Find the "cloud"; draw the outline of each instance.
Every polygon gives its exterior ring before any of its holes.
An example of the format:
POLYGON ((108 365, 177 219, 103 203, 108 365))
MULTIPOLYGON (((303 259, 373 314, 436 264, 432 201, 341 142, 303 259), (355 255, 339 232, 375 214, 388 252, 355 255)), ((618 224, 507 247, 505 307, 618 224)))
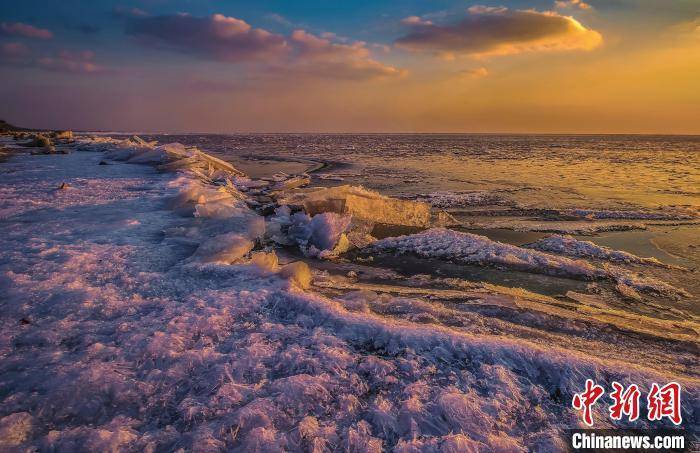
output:
POLYGON ((66 51, 62 51, 54 57, 45 57, 37 60, 36 65, 44 69, 51 71, 82 74, 104 74, 108 72, 108 69, 94 62, 94 53, 90 51, 74 52, 66 51))
POLYGON ((418 16, 410 16, 401 20, 401 23, 405 25, 433 25, 433 22, 429 20, 425 20, 418 16))
POLYGON ((22 43, 14 42, 4 43, 0 46, 0 55, 5 59, 14 59, 25 56, 29 54, 29 50, 26 45, 22 43))
POLYGON ((555 8, 560 9, 578 9, 585 10, 592 9, 592 6, 590 4, 586 3, 582 0, 555 0, 554 4, 555 8))
POLYGON ((694 35, 700 36, 700 16, 691 20, 678 23, 670 27, 670 29, 674 34, 687 35, 696 36, 694 35))
POLYGON ((118 6, 113 9, 112 12, 113 16, 121 18, 132 18, 147 17, 151 14, 141 9, 137 8, 126 8, 118 6))
POLYGON ((212 60, 235 63, 256 63, 269 65, 282 72, 322 77, 329 77, 349 79, 364 79, 402 75, 401 70, 374 60, 366 43, 359 41, 351 43, 331 33, 325 33, 319 36, 298 28, 287 36, 270 32, 261 28, 254 28, 243 20, 218 14, 206 17, 197 17, 186 14, 172 15, 132 18, 127 25, 127 32, 146 45, 174 50, 212 60))
POLYGON ((484 67, 477 67, 479 68, 474 68, 461 71, 457 72, 457 78, 462 80, 467 79, 477 79, 485 77, 489 75, 489 71, 484 67))
POLYGON ((18 36, 37 39, 49 39, 53 38, 53 33, 48 30, 35 27, 31 25, 18 22, 12 23, 2 22, 0 25, 0 35, 9 36, 18 36))
POLYGON ((32 67, 54 72, 60 72, 76 74, 89 74, 98 75, 115 73, 118 72, 98 64, 94 61, 95 57, 94 53, 90 51, 74 52, 64 50, 52 56, 38 57, 23 43, 15 42, 5 43, 0 45, 0 63, 18 67, 32 67))
POLYGON ((367 79, 398 76, 404 75, 404 71, 377 61, 371 58, 371 53, 365 42, 359 41, 349 44, 334 42, 330 39, 317 36, 303 30, 295 30, 288 39, 293 51, 293 56, 290 69, 307 73, 311 75, 348 79, 367 79))
POLYGON ((591 50, 602 44, 602 37, 597 31, 587 28, 573 18, 549 11, 543 12, 532 10, 513 10, 502 7, 473 6, 467 10, 467 16, 456 23, 443 25, 423 23, 409 24, 410 31, 395 42, 397 46, 411 51, 435 53, 450 58, 458 56, 470 56, 475 57, 516 54, 526 52, 576 50, 591 50))
POLYGON ((159 47, 164 47, 221 61, 240 61, 276 58, 287 52, 287 43, 283 37, 259 28, 254 28, 242 20, 217 14, 207 17, 197 17, 185 14, 132 18, 127 27, 127 33, 136 37, 143 43, 159 47))
POLYGON ((265 18, 270 21, 288 28, 293 28, 297 26, 291 21, 285 17, 279 14, 276 13, 266 14, 265 18))

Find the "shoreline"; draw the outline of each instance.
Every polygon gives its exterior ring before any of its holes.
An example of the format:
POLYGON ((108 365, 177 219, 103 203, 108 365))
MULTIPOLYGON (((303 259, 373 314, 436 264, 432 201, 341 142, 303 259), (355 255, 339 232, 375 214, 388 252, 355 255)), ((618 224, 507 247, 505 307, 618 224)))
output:
MULTIPOLYGON (((7 196, 0 220, 4 233, 0 258, 1 286, 7 296, 0 300, 2 393, 8 395, 0 419, 24 436, 23 446, 66 449, 70 445, 98 448, 200 449, 212 444, 222 449, 271 448, 306 449, 313 439, 364 450, 373 445, 391 449, 401 442, 448 444, 459 430, 459 440, 480 449, 498 445, 482 427, 455 415, 454 410, 476 412, 479 420, 499 429, 499 440, 524 449, 561 445, 564 430, 578 425, 568 401, 588 377, 606 385, 613 380, 636 382, 646 389, 651 381, 679 380, 684 386, 684 423, 695 424, 693 409, 700 403, 700 376, 691 366, 697 345, 697 318, 663 319, 603 303, 602 293, 584 294, 586 282, 567 299, 486 283, 464 281, 455 276, 395 272, 390 265, 403 257, 387 255, 389 267, 346 257, 299 257, 314 250, 287 229, 289 220, 302 231, 310 224, 281 212, 261 216, 254 211, 262 197, 299 200, 319 192, 306 188, 283 188, 289 180, 263 181, 210 168, 204 153, 178 146, 86 140, 66 155, 18 156, 0 165, 5 177, 0 188, 7 196), (525 437, 494 410, 495 404, 520 418, 538 413, 531 436, 525 437), (411 416, 420 435, 414 438, 398 421, 411 416), (306 437, 296 435, 310 423, 317 427, 306 437), (416 405, 402 410, 407 390, 416 405)), ((393 202, 367 192, 348 192, 370 198, 388 209, 393 202)), ((492 268, 486 261, 476 267, 508 277, 516 270, 492 268)), ((479 246, 497 253, 504 244, 480 239, 479 246)), ((508 253, 542 256, 528 249, 507 248, 508 253)), ((546 255, 562 264, 571 264, 559 255, 546 255)), ((594 415, 600 422, 607 418, 603 408, 594 415)), ((318 219, 340 220, 327 212, 318 219)), ((550 277, 529 273, 535 279, 550 277)))

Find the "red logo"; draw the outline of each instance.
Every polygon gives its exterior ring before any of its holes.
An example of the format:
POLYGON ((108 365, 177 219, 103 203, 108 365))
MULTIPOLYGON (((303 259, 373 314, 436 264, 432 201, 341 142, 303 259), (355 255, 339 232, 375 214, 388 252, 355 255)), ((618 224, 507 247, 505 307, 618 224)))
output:
POLYGON ((574 395, 572 403, 573 407, 578 410, 583 410, 583 419, 585 424, 589 426, 593 426, 592 413, 591 408, 596 402, 605 392, 604 388, 595 384, 591 379, 587 379, 585 391, 579 394, 574 395))
MULTIPOLYGON (((647 397, 647 420, 652 421, 658 421, 667 418, 677 425, 682 424, 682 418, 680 406, 681 396, 681 385, 672 381, 661 388, 657 383, 653 383, 647 397)), ((641 392, 635 383, 626 388, 618 382, 612 382, 613 391, 609 395, 613 402, 609 406, 609 412, 611 420, 622 420, 625 415, 629 421, 636 421, 640 414, 640 407, 639 403, 641 392)), ((593 426, 592 409, 601 396, 605 394, 605 390, 602 386, 595 384, 593 380, 587 378, 584 392, 574 394, 572 402, 573 408, 582 412, 582 418, 584 423, 589 426, 593 426)))
POLYGON ((680 406, 680 386, 677 382, 672 382, 660 388, 658 384, 653 383, 647 399, 648 403, 648 418, 650 421, 655 420, 660 420, 664 417, 668 418, 676 425, 680 425, 682 421, 680 406))
POLYGON ((641 393, 635 384, 630 385, 625 391, 623 386, 617 382, 613 382, 612 385, 614 390, 610 395, 614 402, 609 408, 610 418, 614 420, 621 420, 623 414, 627 415, 629 421, 636 421, 639 417, 639 400, 641 393))

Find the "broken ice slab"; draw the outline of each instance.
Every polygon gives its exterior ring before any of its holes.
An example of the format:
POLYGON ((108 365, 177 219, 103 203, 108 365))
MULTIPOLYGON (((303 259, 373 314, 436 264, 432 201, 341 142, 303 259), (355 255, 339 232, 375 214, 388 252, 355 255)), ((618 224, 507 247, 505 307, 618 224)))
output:
POLYGON ((233 174, 239 176, 244 176, 243 172, 237 169, 229 163, 204 152, 198 151, 197 156, 208 164, 209 166, 215 170, 222 170, 233 174))
POLYGON ((179 143, 173 143, 156 146, 156 142, 147 142, 135 135, 129 139, 120 140, 107 137, 83 138, 77 140, 75 148, 79 150, 92 151, 104 151, 106 159, 125 161, 131 163, 155 165, 162 171, 192 170, 209 179, 220 174, 227 176, 244 176, 244 174, 229 163, 201 151, 193 147, 187 147, 179 143))
POLYGON ((272 191, 283 191, 295 189, 303 187, 309 185, 311 181, 310 175, 303 174, 305 175, 294 176, 284 180, 278 182, 273 186, 272 191))
POLYGON ((278 203, 282 204, 302 206, 307 213, 311 215, 327 212, 352 215, 356 219, 390 225, 414 226, 426 228, 431 225, 431 214, 430 205, 426 203, 391 198, 363 188, 355 186, 344 185, 330 188, 314 188, 283 195, 278 199, 278 203))

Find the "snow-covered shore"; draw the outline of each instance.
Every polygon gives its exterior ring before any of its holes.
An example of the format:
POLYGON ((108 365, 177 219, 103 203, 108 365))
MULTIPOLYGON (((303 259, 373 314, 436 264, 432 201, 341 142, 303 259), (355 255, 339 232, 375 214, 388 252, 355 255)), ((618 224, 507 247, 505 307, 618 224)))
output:
MULTIPOLYGON (((145 143, 135 150, 106 140, 84 142, 83 150, 64 155, 16 156, 1 166, 0 201, 0 440, 2 448, 22 450, 213 451, 384 451, 562 451, 564 429, 582 426, 569 401, 589 378, 607 386, 614 380, 648 389, 652 382, 681 381, 685 426, 698 426, 700 386, 693 370, 665 369, 662 359, 691 362, 697 322, 681 326, 691 333, 674 343, 672 336, 656 339, 646 331, 659 363, 644 364, 623 355, 607 358, 587 353, 574 345, 593 321, 633 329, 609 320, 615 313, 590 305, 570 324, 564 314, 533 310, 517 337, 506 324, 489 324, 489 314, 475 312, 465 325, 447 322, 460 316, 459 306, 422 306, 427 300, 415 295, 382 300, 413 315, 430 313, 430 319, 377 310, 380 288, 361 288, 336 298, 311 285, 302 264, 275 261, 263 236, 284 219, 296 226, 295 244, 315 245, 311 221, 278 212, 272 225, 252 209, 243 185, 213 184, 242 175, 205 155, 174 146, 157 150, 145 143), (536 341, 535 325, 561 317, 561 341, 548 344, 536 341)), ((503 305, 514 300, 535 305, 527 296, 488 291, 483 304, 503 305)), ((596 408, 596 426, 611 426, 605 404, 596 408)), ((558 269, 577 261, 561 258, 547 262, 558 269)), ((545 261, 549 255, 529 250, 545 261)), ((555 302, 537 298, 539 306, 555 302)), ((627 347, 623 331, 619 348, 627 347)))

